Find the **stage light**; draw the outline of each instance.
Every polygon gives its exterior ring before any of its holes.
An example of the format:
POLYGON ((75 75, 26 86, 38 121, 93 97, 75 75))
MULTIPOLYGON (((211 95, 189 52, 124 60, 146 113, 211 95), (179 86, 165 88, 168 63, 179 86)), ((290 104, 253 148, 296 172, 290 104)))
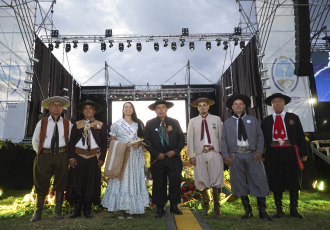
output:
POLYGON ((221 44, 221 40, 220 39, 216 39, 217 43, 217 46, 220 46, 221 44))
POLYGON ((57 48, 58 49, 61 42, 59 41, 55 41, 55 48, 57 48))
POLYGON ((314 104, 317 102, 316 98, 310 98, 309 101, 309 103, 313 105, 314 104))
POLYGON ((243 50, 245 47, 245 41, 241 41, 240 44, 240 48, 243 50))
POLYGON ((241 35, 242 30, 241 27, 235 27, 234 30, 234 34, 237 35, 241 35))
POLYGON ((206 49, 209 51, 211 48, 211 42, 206 42, 206 49))
POLYGON ((123 43, 119 43, 119 51, 122 52, 123 52, 124 48, 124 44, 123 43))
POLYGON ((128 43, 127 48, 130 48, 131 46, 131 40, 127 40, 128 43))
POLYGON ((67 43, 65 47, 65 51, 68 52, 70 52, 71 48, 71 44, 67 43))
POLYGON ((157 42, 155 43, 154 44, 154 49, 157 53, 159 50, 159 43, 157 42))
POLYGON ((171 45, 172 50, 175 51, 176 51, 177 48, 176 43, 177 42, 172 42, 171 45))
POLYGON ((142 48, 142 44, 141 43, 137 43, 136 46, 137 51, 140 52, 141 52, 142 48))
POLYGON ((35 63, 38 63, 39 61, 40 60, 34 57, 29 58, 35 63))
POLYGON ((234 46, 237 46, 238 44, 238 40, 240 39, 237 38, 232 39, 234 40, 234 46))
POLYGON ((182 28, 182 36, 189 36, 189 29, 187 28, 182 28))
POLYGON ((111 40, 109 40, 109 48, 112 48, 113 46, 113 41, 111 40))
POLYGON ((194 45, 194 42, 190 42, 189 44, 189 48, 192 52, 195 48, 194 45))
POLYGON ((29 75, 33 75, 34 73, 34 71, 30 69, 28 69, 24 72, 29 75))
POLYGON ((77 48, 78 47, 77 43, 78 45, 78 41, 74 40, 76 41, 73 41, 73 45, 74 43, 73 48, 77 48))
POLYGON ((112 37, 112 29, 106 29, 105 33, 105 37, 112 37))
POLYGON ((325 191, 326 189, 326 185, 325 181, 321 181, 315 180, 312 185, 313 188, 318 190, 321 191, 325 191))
POLYGON ((168 40, 166 39, 162 40, 164 41, 164 47, 167 47, 168 45, 168 40))
POLYGON ((84 43, 83 46, 83 50, 86 54, 87 50, 88 52, 89 46, 87 43, 84 43))
POLYGON ((49 43, 48 46, 48 51, 51 52, 53 51, 54 47, 52 43, 49 43))
POLYGON ((223 44, 224 45, 223 50, 227 50, 228 46, 228 41, 224 41, 223 44))
POLYGON ((104 52, 105 52, 106 48, 106 44, 107 43, 103 42, 101 44, 101 51, 104 52))
POLYGON ((58 30, 51 30, 51 37, 58 37, 59 33, 58 30))
POLYGON ((181 43, 180 46, 182 47, 185 45, 184 41, 185 43, 185 39, 180 39, 181 43))

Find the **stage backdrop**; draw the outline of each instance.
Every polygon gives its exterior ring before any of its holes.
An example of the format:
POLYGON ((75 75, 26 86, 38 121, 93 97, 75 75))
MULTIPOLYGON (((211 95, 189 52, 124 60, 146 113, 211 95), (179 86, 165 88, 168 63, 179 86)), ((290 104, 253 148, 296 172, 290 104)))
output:
MULTIPOLYGON (((265 49, 263 60, 263 68, 268 70, 267 75, 269 78, 270 89, 266 90, 266 95, 268 96, 274 93, 281 93, 290 96, 292 100, 285 108, 286 111, 293 112, 299 116, 300 118, 305 132, 314 132, 314 128, 312 106, 310 103, 311 96, 308 75, 310 74, 306 72, 306 76, 297 76, 294 74, 295 64, 295 27, 293 2, 289 1, 289 7, 288 5, 277 8, 268 39, 267 45, 265 49)), ((269 15, 276 8, 269 10, 262 8, 265 2, 261 0, 257 0, 256 3, 258 15, 258 20, 259 30, 262 35, 267 28, 267 22, 265 22, 267 11, 269 15)), ((272 109, 268 105, 268 114, 273 113, 272 109)), ((280 0, 279 3, 288 2, 284 0, 280 0)), ((260 43, 266 43, 263 39, 260 43)))

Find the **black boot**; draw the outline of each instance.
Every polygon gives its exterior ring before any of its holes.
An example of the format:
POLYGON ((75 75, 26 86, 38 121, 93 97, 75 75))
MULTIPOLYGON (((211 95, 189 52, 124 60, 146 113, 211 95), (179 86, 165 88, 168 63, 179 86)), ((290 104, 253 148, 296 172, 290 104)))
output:
POLYGON ((210 198, 208 193, 208 189, 203 189, 201 192, 202 197, 204 205, 203 215, 206 215, 204 216, 208 215, 209 207, 210 198))
POLYGON ((165 214, 164 205, 157 205, 157 215, 156 213, 155 218, 160 218, 165 214))
POLYGON ((56 201, 55 211, 56 219, 63 219, 64 217, 62 216, 61 209, 63 201, 63 192, 56 192, 55 203, 56 201))
POLYGON ((91 204, 84 204, 84 214, 85 218, 87 218, 88 219, 93 217, 91 214, 91 204))
POLYGON ((290 190, 290 215, 293 217, 295 217, 303 219, 305 218, 299 213, 297 209, 298 203, 298 195, 299 191, 297 190, 293 190, 295 191, 290 190))
POLYGON ((214 217, 218 219, 221 217, 220 210, 219 196, 220 192, 220 188, 215 188, 214 186, 213 190, 213 194, 214 208, 214 217))
POLYGON ((69 217, 70 219, 74 219, 81 216, 81 212, 82 206, 80 201, 77 201, 75 204, 74 214, 69 217))
POLYGON ((183 213, 182 212, 178 207, 176 203, 171 202, 170 207, 170 212, 175 214, 178 215, 182 215, 183 213))
POLYGON ((241 219, 245 219, 253 217, 252 208, 250 204, 249 203, 249 197, 247 196, 242 196, 241 199, 243 205, 245 210, 245 214, 241 216, 241 219))
POLYGON ((37 205, 36 203, 37 210, 36 210, 34 215, 30 220, 31 222, 35 222, 40 220, 41 219, 41 215, 43 210, 43 206, 45 199, 45 195, 39 195, 38 193, 37 198, 37 205))
POLYGON ((276 207, 276 213, 271 217, 275 218, 279 218, 281 217, 285 214, 284 211, 282 202, 282 198, 283 194, 282 192, 274 192, 274 199, 276 207))
POLYGON ((272 219, 267 213, 265 209, 266 209, 266 198, 264 197, 257 197, 257 203, 259 211, 259 217, 262 219, 267 218, 270 222, 272 219))

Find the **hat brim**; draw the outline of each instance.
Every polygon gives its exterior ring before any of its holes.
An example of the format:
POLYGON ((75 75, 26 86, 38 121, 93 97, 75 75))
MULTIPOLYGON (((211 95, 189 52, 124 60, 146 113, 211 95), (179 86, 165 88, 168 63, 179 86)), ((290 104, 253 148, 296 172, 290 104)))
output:
POLYGON ((92 101, 84 101, 86 102, 82 102, 78 104, 77 104, 75 108, 78 112, 83 113, 83 107, 87 105, 90 105, 94 107, 95 109, 95 113, 98 113, 102 111, 102 107, 98 104, 92 101))
POLYGON ((289 103, 290 103, 291 99, 290 97, 280 93, 276 93, 270 96, 265 99, 265 104, 269 106, 271 106, 271 101, 275 98, 281 98, 285 101, 285 105, 289 103))
POLYGON ((162 101, 156 101, 156 102, 148 106, 149 109, 153 111, 157 110, 156 109, 156 106, 160 104, 165 104, 168 109, 172 108, 174 105, 172 102, 162 101))
POLYGON ((210 106, 214 105, 215 103, 215 101, 211 99, 205 98, 198 98, 197 100, 193 101, 190 105, 193 107, 198 107, 198 104, 201 102, 205 102, 210 106))
POLYGON ((247 109, 248 108, 249 108, 251 104, 251 100, 250 97, 246 96, 247 95, 237 94, 239 95, 234 95, 227 99, 226 104, 227 108, 231 109, 233 104, 235 100, 242 100, 244 103, 247 109))
POLYGON ((61 103, 63 109, 68 108, 70 105, 70 101, 65 98, 58 96, 53 96, 55 97, 51 97, 45 100, 41 103, 41 106, 46 109, 49 109, 49 107, 53 102, 57 102, 61 103))

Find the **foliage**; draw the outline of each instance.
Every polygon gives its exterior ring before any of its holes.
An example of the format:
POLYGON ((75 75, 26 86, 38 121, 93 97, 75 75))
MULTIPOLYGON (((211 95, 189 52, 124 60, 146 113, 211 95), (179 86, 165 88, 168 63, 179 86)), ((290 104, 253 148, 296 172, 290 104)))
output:
POLYGON ((29 150, 33 151, 32 145, 29 143, 15 143, 10 140, 1 141, 0 139, 0 150, 8 150, 9 146, 17 147, 22 148, 25 150, 29 150))

